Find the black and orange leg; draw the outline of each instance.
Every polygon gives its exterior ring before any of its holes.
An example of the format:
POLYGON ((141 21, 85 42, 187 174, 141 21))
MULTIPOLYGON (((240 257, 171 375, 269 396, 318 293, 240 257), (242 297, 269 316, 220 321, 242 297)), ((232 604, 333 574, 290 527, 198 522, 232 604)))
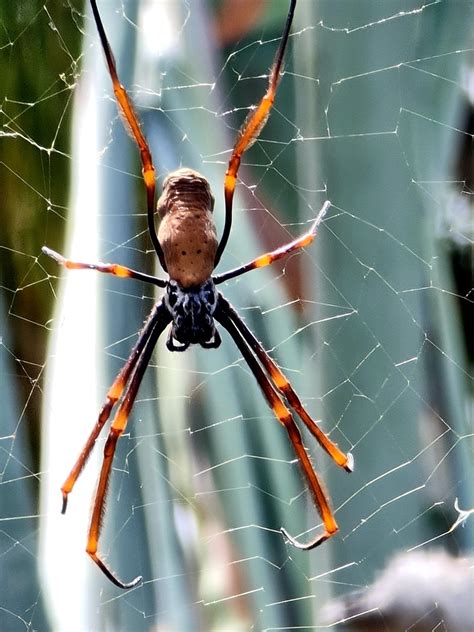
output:
POLYGON ((131 377, 109 431, 104 448, 104 456, 92 510, 92 515, 88 535, 86 551, 91 558, 109 579, 117 586, 124 589, 130 589, 137 585, 141 580, 140 576, 127 583, 122 582, 106 565, 97 552, 102 524, 106 497, 112 464, 118 440, 125 430, 130 412, 136 398, 139 387, 157 341, 164 329, 170 321, 169 313, 163 302, 157 305, 152 317, 147 323, 147 338, 140 354, 137 358, 131 377))
POLYGON ((237 177, 243 153, 255 142, 266 123, 272 108, 281 74, 283 60, 293 19, 296 4, 296 0, 291 0, 286 23, 270 74, 268 87, 258 106, 250 112, 239 132, 226 172, 224 186, 225 208, 225 222, 222 236, 216 252, 214 267, 216 267, 226 246, 231 230, 233 200, 237 177))
POLYGON ((290 406, 298 415, 310 432, 316 439, 323 449, 329 454, 336 464, 351 473, 354 465, 352 454, 342 452, 338 447, 319 427, 304 408, 297 394, 284 374, 274 361, 267 353, 261 344, 229 302, 219 294, 219 300, 227 314, 266 370, 273 384, 286 398, 290 406))
POLYGON ((48 247, 44 246, 41 251, 66 269, 75 270, 94 270, 122 278, 131 278, 156 285, 162 288, 166 287, 166 281, 157 277, 140 272, 119 264, 104 263, 100 262, 94 263, 79 262, 68 259, 48 247))
POLYGON ((97 5, 96 0, 90 0, 91 6, 112 82, 115 96, 120 110, 138 147, 142 166, 142 172, 147 194, 147 217, 149 234, 162 267, 166 271, 164 254, 158 239, 154 222, 155 204, 155 171, 151 154, 148 144, 142 132, 138 118, 132 103, 124 87, 120 82, 116 68, 116 63, 101 20, 97 5))
POLYGON ((87 461, 94 447, 95 443, 113 408, 122 395, 131 375, 139 361, 145 347, 148 343, 154 329, 158 323, 164 328, 167 323, 165 314, 161 303, 157 303, 153 308, 140 333, 138 339, 125 363, 109 389, 104 403, 99 414, 97 421, 78 458, 61 488, 63 500, 62 513, 66 512, 69 492, 71 492, 87 461))
POLYGON ((214 283, 218 284, 241 275, 254 269, 265 267, 299 249, 307 246, 311 244, 315 237, 319 226, 327 211, 330 206, 330 202, 326 201, 314 221, 309 231, 298 238, 270 252, 263 254, 252 261, 246 264, 216 276, 213 279, 214 283))
POLYGON ((309 550, 323 543, 337 532, 338 527, 332 512, 325 492, 318 478, 303 444, 300 432, 290 412, 269 380, 254 354, 230 317, 221 302, 214 316, 227 330, 235 342, 256 379, 267 402, 277 418, 285 428, 301 468, 305 476, 316 508, 323 521, 324 532, 308 542, 302 543, 289 534, 286 529, 280 528, 284 536, 293 546, 303 550, 309 550))

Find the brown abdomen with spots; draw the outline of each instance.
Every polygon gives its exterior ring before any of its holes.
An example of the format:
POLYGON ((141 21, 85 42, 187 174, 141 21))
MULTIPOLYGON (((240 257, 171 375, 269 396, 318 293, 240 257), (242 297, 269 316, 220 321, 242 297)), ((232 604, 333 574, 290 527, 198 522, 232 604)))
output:
POLYGON ((213 216, 214 199, 208 181, 199 173, 190 169, 180 169, 169 174, 163 184, 163 191, 157 203, 157 210, 161 218, 158 233, 158 238, 163 251, 169 276, 183 288, 189 288, 202 285, 212 274, 217 246, 217 236, 213 216))

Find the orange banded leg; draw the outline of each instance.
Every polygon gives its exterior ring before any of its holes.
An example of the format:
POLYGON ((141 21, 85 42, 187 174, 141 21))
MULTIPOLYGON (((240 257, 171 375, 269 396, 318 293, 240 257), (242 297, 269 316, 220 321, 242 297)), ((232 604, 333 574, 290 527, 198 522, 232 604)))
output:
POLYGON ((317 230, 330 205, 330 201, 326 201, 318 214, 309 231, 293 241, 278 248, 273 251, 263 254, 252 261, 244 265, 213 277, 214 284, 218 284, 241 275, 253 269, 265 267, 299 249, 310 245, 316 236, 317 230))
POLYGON ((354 466, 353 457, 351 453, 344 454, 338 447, 318 426, 305 409, 289 381, 274 361, 266 352, 255 336, 245 324, 229 302, 220 295, 220 299, 226 310, 227 314, 264 367, 271 379, 274 385, 286 398, 290 406, 298 415, 310 432, 316 439, 323 449, 329 454, 336 464, 343 468, 348 472, 352 472, 354 466))
POLYGON ((61 513, 65 513, 67 508, 68 496, 72 490, 86 463, 91 453, 97 439, 104 425, 110 416, 112 409, 123 393, 126 385, 142 353, 145 346, 149 340, 159 314, 160 306, 158 302, 153 308, 140 333, 138 339, 131 352, 126 362, 115 379, 107 394, 106 399, 99 414, 97 421, 80 454, 76 462, 70 472, 61 489, 63 500, 61 513))
POLYGON ((285 428, 310 489, 315 506, 322 519, 325 531, 312 540, 306 543, 301 543, 293 537, 282 527, 281 530, 285 538, 294 546, 303 550, 309 550, 321 544, 337 532, 338 527, 329 505, 326 494, 321 485, 304 446, 300 432, 294 421, 292 416, 268 378, 250 348, 222 304, 215 314, 215 318, 225 327, 235 342, 256 379, 267 402, 280 422, 285 428))
POLYGON ((163 288, 166 286, 166 281, 153 276, 129 268, 119 264, 102 263, 102 262, 93 263, 79 262, 68 259, 48 247, 44 246, 42 252, 67 269, 73 270, 84 269, 95 270, 104 273, 113 275, 122 278, 132 278, 156 285, 163 288))
POLYGON ((286 23, 270 74, 267 90, 256 108, 250 112, 240 130, 231 156, 225 176, 224 188, 225 206, 225 223, 222 236, 216 252, 214 267, 216 267, 226 246, 230 233, 232 222, 232 214, 233 200, 237 177, 243 153, 256 141, 267 121, 272 108, 281 74, 282 65, 297 0, 291 0, 286 23))
POLYGON ((105 506, 105 502, 113 459, 118 440, 125 430, 130 412, 136 398, 139 387, 157 341, 164 329, 170 321, 169 313, 163 302, 159 302, 155 307, 146 325, 142 337, 147 337, 137 358, 130 381, 126 389, 108 434, 104 448, 104 455, 98 484, 93 505, 92 514, 89 530, 86 551, 107 577, 117 586, 124 589, 131 589, 141 581, 140 575, 127 584, 123 582, 112 573, 97 552, 105 506))
POLYGON ((138 147, 142 166, 142 173, 146 189, 147 199, 147 214, 148 228, 153 245, 162 267, 166 271, 164 254, 158 239, 154 222, 155 202, 155 171, 151 154, 148 144, 142 132, 138 118, 132 103, 124 87, 120 82, 117 72, 115 60, 103 26, 97 6, 96 0, 90 0, 91 6, 107 64, 118 106, 138 147))

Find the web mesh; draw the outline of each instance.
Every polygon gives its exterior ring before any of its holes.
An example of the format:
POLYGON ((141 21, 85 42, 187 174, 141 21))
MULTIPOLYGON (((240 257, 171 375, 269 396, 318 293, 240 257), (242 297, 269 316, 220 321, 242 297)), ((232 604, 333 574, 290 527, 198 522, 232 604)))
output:
MULTIPOLYGON (((131 592, 120 592, 106 581, 84 553, 90 512, 106 431, 70 498, 67 516, 60 516, 60 487, 92 428, 109 385, 122 366, 156 297, 152 286, 89 272, 66 272, 40 253, 45 244, 81 261, 115 261, 152 274, 157 262, 146 233, 145 198, 136 149, 119 118, 94 25, 82 2, 11 3, 0 8, 2 81, 0 162, 5 228, 1 237, 0 393, 3 404, 0 435, 1 565, 0 629, 210 630, 330 629, 335 622, 348 631, 369 609, 377 629, 408 629, 420 618, 431 629, 455 629, 435 592, 398 628, 391 621, 385 592, 345 610, 327 605, 370 584, 394 555, 443 549, 456 556, 472 553, 472 387, 461 314, 472 301, 471 283, 463 290, 453 276, 452 252, 469 252, 472 242, 472 177, 459 171, 459 151, 473 136, 465 121, 472 70, 472 3, 466 1, 298 2, 284 73, 273 113, 258 142, 245 154, 236 193, 233 231, 218 271, 230 269, 305 232, 327 198, 332 204, 312 246, 283 262, 225 283, 221 289, 287 375, 309 412, 341 448, 354 454, 356 468, 351 476, 336 467, 307 433, 302 437, 331 500, 341 532, 314 552, 299 552, 283 541, 280 526, 305 540, 322 529, 283 428, 276 422, 238 350, 226 334, 218 351, 196 349, 172 355, 159 343, 116 455, 100 547, 112 568, 125 580, 142 574, 144 583, 131 592)), ((160 177, 182 165, 205 173, 215 193, 218 230, 223 228, 223 178, 237 129, 263 93, 286 15, 287 3, 177 3, 109 1, 99 5, 122 79, 137 106, 160 177)))

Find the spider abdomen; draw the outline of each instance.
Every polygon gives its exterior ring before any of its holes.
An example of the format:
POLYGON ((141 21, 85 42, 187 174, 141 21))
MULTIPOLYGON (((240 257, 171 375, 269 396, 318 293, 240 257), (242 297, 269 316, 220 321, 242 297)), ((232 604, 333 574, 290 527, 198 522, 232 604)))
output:
POLYGON ((163 191, 158 201, 157 208, 161 221, 158 231, 158 239, 162 248, 169 276, 183 288, 202 285, 212 275, 217 247, 217 236, 213 216, 214 199, 208 182, 202 175, 190 169, 180 169, 168 175, 163 184, 163 191))

